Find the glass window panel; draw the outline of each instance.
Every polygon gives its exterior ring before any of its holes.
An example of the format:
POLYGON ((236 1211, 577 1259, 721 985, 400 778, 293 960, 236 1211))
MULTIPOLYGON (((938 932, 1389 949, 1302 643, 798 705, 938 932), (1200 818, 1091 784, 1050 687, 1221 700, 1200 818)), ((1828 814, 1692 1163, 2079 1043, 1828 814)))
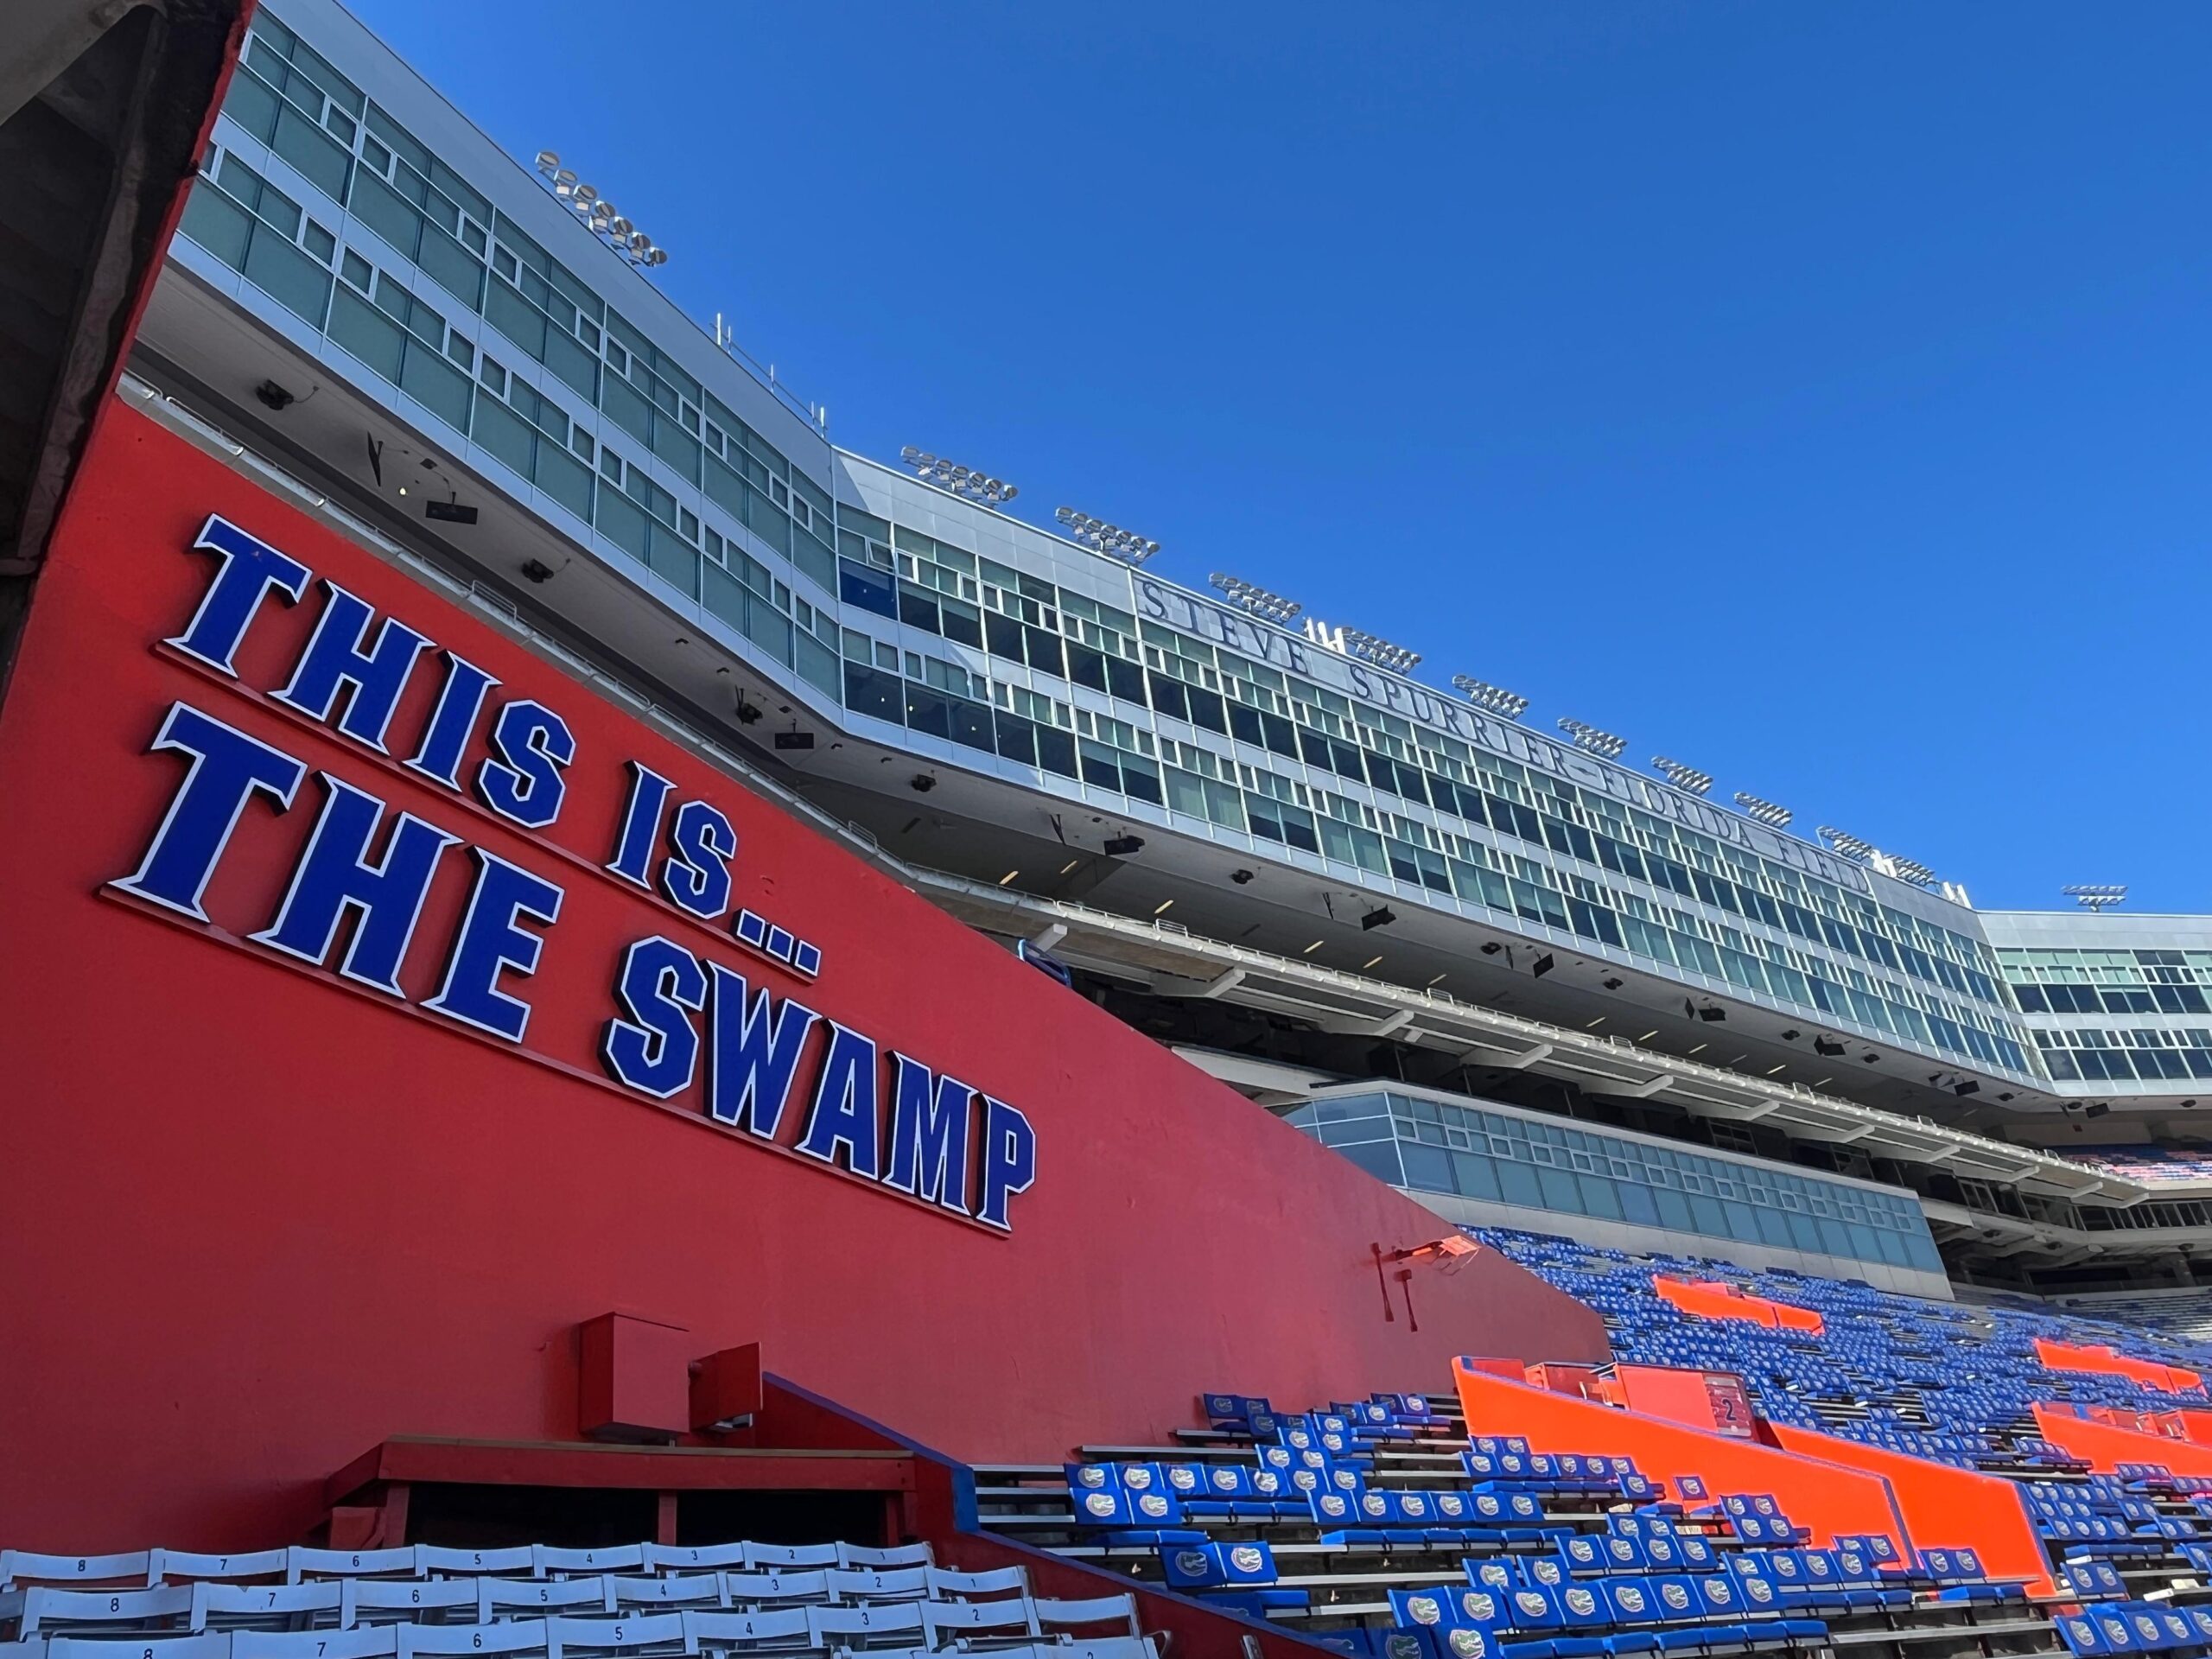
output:
POLYGON ((1581 1174, 1575 1177, 1584 1213, 1607 1219, 1623 1219, 1623 1209, 1615 1184, 1609 1179, 1597 1175, 1581 1174))
POLYGON ((250 213, 205 180, 194 184, 181 225, 182 233, 232 269, 242 269, 252 223, 250 213))
POLYGON ((1617 1193, 1621 1204, 1624 1220, 1642 1225, 1656 1226, 1659 1220, 1656 1205, 1650 1190, 1642 1185, 1624 1183, 1617 1185, 1617 1193))
POLYGON ((474 387, 470 377, 449 362, 439 348, 412 339, 408 343, 400 384, 404 390, 457 431, 467 431, 474 387))
POLYGON ((534 477, 540 489, 580 518, 588 521, 593 511, 594 479, 588 466, 548 442, 538 443, 534 477))
POLYGON ((351 155, 298 111, 287 104, 278 111, 271 148, 334 202, 346 201, 347 178, 352 164, 351 155))
POLYGON ((335 291, 328 328, 329 337, 363 364, 372 373, 393 385, 398 382, 405 337, 400 328, 379 310, 357 297, 350 289, 340 288, 335 291))
POLYGON ((1450 1154, 1443 1149, 1421 1145, 1404 1144, 1400 1147, 1406 1185, 1422 1190, 1442 1192, 1455 1192, 1450 1154))
POLYGON ((1500 1198, 1501 1192, 1497 1169, 1492 1160, 1478 1153, 1454 1152, 1451 1155, 1458 1192, 1469 1197, 1492 1199, 1500 1198))
POLYGON ((1498 1166, 1497 1171, 1503 1198, 1506 1203, 1530 1208, 1545 1208, 1542 1195, 1537 1182, 1537 1171, 1524 1164, 1504 1163, 1498 1166))
POLYGON ((1581 1213, 1581 1200, 1575 1177, 1567 1171, 1548 1167, 1538 1169, 1539 1187, 1544 1208, 1564 1213, 1581 1213))
POLYGON ((244 267, 244 275, 319 332, 323 328, 332 287, 332 276, 292 244, 280 238, 264 226, 253 231, 244 267))
POLYGON ((1399 1164, 1399 1147, 1394 1141, 1381 1141, 1342 1149, 1342 1155, 1368 1173, 1392 1185, 1403 1185, 1403 1174, 1399 1164))

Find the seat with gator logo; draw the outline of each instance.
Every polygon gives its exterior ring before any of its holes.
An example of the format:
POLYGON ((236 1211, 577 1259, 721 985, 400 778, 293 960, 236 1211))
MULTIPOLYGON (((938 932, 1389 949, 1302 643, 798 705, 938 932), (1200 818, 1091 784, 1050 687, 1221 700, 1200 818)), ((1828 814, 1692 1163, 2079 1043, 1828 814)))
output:
MULTIPOLYGON (((2068 1563, 2063 1570, 2066 1582, 2076 1596, 2085 1600, 2124 1599, 2129 1592, 2118 1567, 2109 1560, 2092 1558, 2068 1563)), ((2205 1564, 2192 1560, 2191 1565, 2202 1572, 2205 1564)))
POLYGON ((1160 1556, 1164 1574, 1170 1587, 1185 1590, 1273 1584, 1278 1575, 1272 1549, 1264 1542, 1210 1542, 1162 1548, 1160 1556))
MULTIPOLYGON (((1608 1612, 1610 1622, 1616 1626, 1643 1626, 1656 1622, 1662 1618, 1656 1592, 1648 1578, 1617 1575, 1601 1581, 1596 1586, 1608 1612)), ((1615 1638, 1617 1645, 1608 1651, 1621 1653, 1657 1651, 1660 1643, 1656 1635, 1647 1631, 1615 1638)))
POLYGON ((1478 1490, 1470 1494, 1470 1525, 1499 1530, 1513 1523, 1506 1495, 1494 1491, 1478 1490))
POLYGON ((1616 1534, 1600 1540, 1604 1559, 1608 1570, 1618 1572, 1647 1572, 1651 1565, 1647 1548, 1648 1540, 1642 1536, 1616 1534))
POLYGON ((1723 1559, 1724 1569, 1740 1578, 1761 1578, 1772 1581, 1773 1573, 1768 1555, 1764 1551, 1739 1550, 1727 1554, 1723 1559))
POLYGON ((1522 1631, 1548 1631, 1560 1628, 1566 1620, 1554 1587, 1524 1583, 1508 1592, 1506 1602, 1510 1627, 1522 1631))
POLYGON ((1481 1586, 1445 1586, 1430 1589, 1389 1591, 1388 1594, 1395 1623, 1399 1625, 1425 1628, 1478 1627, 1494 1629, 1507 1622, 1510 1614, 1498 1592, 1481 1586))
POLYGON ((1609 1562, 1600 1538, 1590 1535, 1574 1534, 1561 1539, 1560 1548, 1560 1557, 1569 1573, 1580 1575, 1603 1573, 1609 1569, 1609 1562))
POLYGON ((2101 1659, 2113 1651, 2103 1629, 2101 1621, 2085 1608, 2080 1612, 2059 1617, 2056 1621, 2056 1631, 2066 1649, 2078 1659, 2101 1659))
POLYGON ((1262 1420, 1273 1418, 1273 1408, 1266 1398, 1230 1394, 1210 1393, 1200 1396, 1201 1409, 1211 1427, 1219 1429, 1242 1429, 1258 1434, 1273 1433, 1272 1427, 1262 1428, 1256 1425, 1262 1420))
POLYGON ((1499 1653, 1492 1633, 1486 1629, 1468 1625, 1440 1629, 1428 1633, 1442 1659, 1491 1659, 1499 1653))
POLYGON ((1610 1623, 1610 1613, 1594 1585, 1570 1583, 1556 1587, 1554 1600, 1560 1612, 1562 1634, 1553 1640, 1554 1659, 1600 1659, 1606 1652, 1606 1638, 1600 1633, 1610 1623))
POLYGON ((1945 1550, 1931 1549, 1922 1552, 1928 1575, 1939 1586, 1939 1599, 1951 1602, 1996 1602, 2024 1599, 2028 1592, 2023 1581, 1992 1580, 1987 1574, 1976 1550, 1967 1547, 1945 1550))
POLYGON ((1241 1464, 1222 1462, 1202 1464, 1166 1464, 1160 1466, 1167 1490, 1172 1492, 1187 1516, 1193 1519, 1228 1519, 1234 1516, 1234 1499, 1250 1497, 1252 1470, 1241 1464))

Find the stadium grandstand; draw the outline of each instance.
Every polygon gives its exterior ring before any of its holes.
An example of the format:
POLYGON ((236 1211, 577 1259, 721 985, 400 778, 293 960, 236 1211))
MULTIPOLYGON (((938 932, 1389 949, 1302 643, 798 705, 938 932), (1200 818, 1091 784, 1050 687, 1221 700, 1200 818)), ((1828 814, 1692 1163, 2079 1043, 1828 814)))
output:
POLYGON ((2081 1161, 2148 1185, 2182 1185, 2212 1183, 2212 1149, 2199 1143, 2187 1146, 2152 1144, 2080 1147, 2072 1154, 2081 1161))
POLYGON ((2115 888, 2049 913, 1978 910, 1961 880, 1662 760, 1465 673, 1429 683, 1414 650, 1325 624, 1246 577, 1170 581, 1157 544, 1069 507, 1033 524, 1004 480, 919 448, 874 461, 655 285, 664 255, 556 152, 508 156, 335 0, 20 1, 0 71, 0 133, 18 187, 0 202, 0 846, 7 1199, 0 1207, 0 1655, 31 1659, 589 1659, 1007 1653, 1038 1659, 1593 1659, 1782 1652, 1907 1659, 2212 1653, 2212 1160, 2193 1116, 2212 1080, 2212 918, 2130 913, 2115 888))

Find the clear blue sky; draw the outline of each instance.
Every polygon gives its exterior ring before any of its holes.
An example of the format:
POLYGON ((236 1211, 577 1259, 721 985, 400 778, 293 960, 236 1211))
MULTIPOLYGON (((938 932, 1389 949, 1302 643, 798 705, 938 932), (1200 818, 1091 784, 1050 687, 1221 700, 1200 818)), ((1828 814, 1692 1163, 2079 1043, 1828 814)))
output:
POLYGON ((2056 906, 2065 882, 2129 881, 2137 909, 2212 910, 2206 860, 2212 357, 2212 9, 2198 4, 1455 3, 732 3, 728 0, 353 0, 367 20, 515 153, 556 148, 672 252, 660 280, 694 315, 731 315, 745 346, 830 411, 836 440, 881 458, 912 442, 1014 480, 1033 521, 1066 502, 1160 539, 1159 570, 1192 584, 1223 569, 1424 652, 1433 683, 1464 671, 1531 696, 1533 723, 1572 715, 1751 791, 1961 879, 1981 906, 2056 906))

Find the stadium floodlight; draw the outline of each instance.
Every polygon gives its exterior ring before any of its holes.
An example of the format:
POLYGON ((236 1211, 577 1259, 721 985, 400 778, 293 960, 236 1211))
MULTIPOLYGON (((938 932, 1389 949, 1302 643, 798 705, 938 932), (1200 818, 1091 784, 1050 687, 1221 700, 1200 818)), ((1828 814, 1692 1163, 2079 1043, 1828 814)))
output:
POLYGON ((1887 860, 1888 872, 1895 878, 1916 886, 1925 887, 1935 881, 1936 874, 1932 870, 1915 861, 1890 855, 1887 860))
POLYGON ((1615 760, 1624 751, 1626 740, 1571 718, 1562 717, 1557 721, 1558 728, 1570 735, 1576 746, 1605 759, 1615 760))
POLYGON ((1421 654, 1360 630, 1335 626, 1310 616, 1304 622, 1304 634, 1314 643, 1338 654, 1355 658, 1396 672, 1408 672, 1422 660, 1421 654))
POLYGON ((1511 721, 1517 721, 1530 706, 1529 698, 1464 675, 1454 675, 1452 683, 1475 706, 1511 721))
POLYGON ((1864 861, 1872 857, 1878 850, 1871 844, 1834 826, 1818 826, 1817 835, 1838 855, 1858 861, 1864 861))
POLYGON ((1160 544, 1066 506, 1057 507, 1055 515, 1059 523, 1069 529, 1071 537, 1084 545, 1137 568, 1160 550, 1160 544))
POLYGON ((1710 774, 1666 757, 1654 755, 1650 764, 1673 785, 1694 795, 1702 796, 1708 792, 1715 781, 1710 774))
POLYGON ((2101 912, 2104 908, 2125 903, 2129 887, 2125 884, 2113 885, 2082 885, 2069 886, 2062 889, 2063 894, 2074 899, 2077 904, 2094 912, 2101 912))
POLYGON ((1357 629, 1342 628, 1336 631, 1339 648, 1348 654, 1394 671, 1408 672, 1422 660, 1421 654, 1357 629))
POLYGON ((667 254, 640 232, 605 200, 596 187, 580 179, 574 169, 563 166, 557 152, 542 149, 534 157, 536 168, 556 198, 574 211, 588 229, 607 239, 613 250, 635 267, 657 267, 666 263, 667 254))
POLYGON ((995 506, 1013 499, 1019 493, 1016 486, 908 445, 901 449, 902 461, 915 469, 918 476, 965 499, 995 506))
POLYGON ((1777 830, 1788 826, 1795 814, 1789 809, 1743 791, 1737 791, 1732 798, 1749 817, 1760 823, 1777 830))
POLYGON ((1224 573, 1217 572, 1209 576, 1210 583, 1231 601, 1251 613, 1277 623, 1288 623, 1303 611, 1303 604, 1224 573))

